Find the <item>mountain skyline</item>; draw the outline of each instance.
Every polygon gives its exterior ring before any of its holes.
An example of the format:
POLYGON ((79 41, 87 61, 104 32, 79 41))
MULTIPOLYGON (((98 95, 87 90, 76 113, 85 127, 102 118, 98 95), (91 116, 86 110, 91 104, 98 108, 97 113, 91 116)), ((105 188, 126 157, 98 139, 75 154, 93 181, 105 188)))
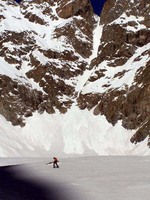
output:
MULTIPOLYGON (((90 0, 93 7, 94 11, 97 15, 100 15, 101 11, 106 0, 100 0, 102 1, 94 0, 90 0)), ((19 3, 23 0, 14 0, 19 3)))
POLYGON ((90 0, 93 7, 95 13, 99 16, 102 10, 104 4, 106 0, 100 0, 102 1, 96 0, 90 0))

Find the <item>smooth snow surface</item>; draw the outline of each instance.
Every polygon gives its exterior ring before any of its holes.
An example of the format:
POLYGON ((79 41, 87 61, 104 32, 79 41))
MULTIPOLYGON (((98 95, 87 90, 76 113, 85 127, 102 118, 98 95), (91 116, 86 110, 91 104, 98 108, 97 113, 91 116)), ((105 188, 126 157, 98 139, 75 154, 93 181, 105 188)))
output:
MULTIPOLYGON (((56 200, 76 200, 74 199, 83 200, 115 200, 119 199, 124 200, 149 200, 150 175, 149 170, 150 157, 139 157, 141 156, 133 157, 129 157, 127 156, 123 157, 117 156, 119 157, 100 157, 95 156, 91 157, 73 158, 64 159, 60 159, 60 169, 53 169, 51 165, 46 165, 47 162, 51 161, 51 158, 39 158, 35 159, 33 158, 28 160, 27 157, 24 162, 22 157, 20 160, 15 158, 10 159, 6 159, 0 158, 0 166, 29 162, 23 165, 17 166, 12 169, 12 173, 15 178, 23 180, 33 180, 37 183, 39 183, 47 189, 47 193, 50 197, 46 199, 51 199, 51 194, 50 192, 53 188, 53 191, 58 194, 56 200)), ((11 200, 18 200, 20 187, 19 186, 16 190, 11 193, 11 200)), ((0 195, 3 194, 3 198, 7 197, 8 200, 10 194, 8 190, 3 191, 3 184, 0 188, 0 195)), ((30 197, 27 198, 30 200, 30 197)))
POLYGON ((140 143, 135 145, 130 142, 130 138, 131 138, 135 131, 127 130, 123 128, 120 121, 114 126, 108 122, 104 116, 94 116, 93 113, 86 110, 83 111, 74 105, 73 105, 71 109, 65 114, 58 113, 50 115, 45 112, 41 116, 39 113, 35 112, 32 117, 26 118, 26 126, 22 128, 18 126, 15 127, 11 125, 11 123, 6 121, 4 117, 0 116, 0 157, 27 156, 25 157, 34 156, 47 156, 56 154, 59 156, 82 155, 148 155, 150 154, 150 150, 147 146, 147 139, 140 143))

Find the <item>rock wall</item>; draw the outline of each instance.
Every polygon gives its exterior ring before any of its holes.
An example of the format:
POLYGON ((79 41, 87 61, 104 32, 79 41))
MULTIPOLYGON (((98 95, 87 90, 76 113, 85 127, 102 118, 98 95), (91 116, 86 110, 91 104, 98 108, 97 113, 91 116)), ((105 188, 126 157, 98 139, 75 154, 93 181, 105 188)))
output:
MULTIPOLYGON (((103 10, 101 14, 101 19, 100 23, 104 26, 101 39, 101 43, 99 47, 98 54, 97 58, 92 61, 91 67, 97 66, 94 72, 91 76, 88 81, 93 82, 104 77, 105 75, 105 71, 109 70, 109 68, 115 68, 123 66, 139 51, 139 49, 145 46, 150 43, 150 19, 149 17, 150 5, 148 1, 144 1, 138 0, 133 1, 125 0, 126 1, 107 0, 104 6, 103 10), (99 67, 103 61, 107 61, 107 68, 104 70, 99 67)), ((107 120, 111 123, 115 125, 118 120, 122 120, 122 125, 127 129, 133 129, 137 130, 136 134, 131 138, 131 142, 137 143, 141 141, 150 135, 150 92, 149 88, 150 82, 149 76, 150 72, 150 61, 147 60, 140 68, 135 75, 134 82, 132 86, 125 86, 124 89, 116 88, 109 89, 105 92, 101 94, 88 94, 84 95, 81 93, 79 101, 79 106, 90 109, 95 107, 94 112, 95 115, 101 114, 106 116, 107 120), (95 99, 95 101, 91 103, 91 99, 95 99)), ((150 53, 149 49, 146 49, 141 55, 134 58, 134 62, 140 63, 143 56, 149 57, 150 53)), ((119 79, 125 75, 127 71, 123 70, 122 72, 115 74, 114 78, 119 79)), ((111 80, 109 84, 105 85, 106 88, 111 85, 111 80)), ((127 64, 131 66, 131 63, 127 64)))

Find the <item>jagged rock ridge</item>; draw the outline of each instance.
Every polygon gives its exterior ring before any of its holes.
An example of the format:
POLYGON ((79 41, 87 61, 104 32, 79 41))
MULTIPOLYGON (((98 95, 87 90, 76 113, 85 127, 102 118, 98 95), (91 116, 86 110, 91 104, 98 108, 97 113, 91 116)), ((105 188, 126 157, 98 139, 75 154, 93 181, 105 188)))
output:
POLYGON ((2 67, 0 74, 0 114, 15 125, 19 125, 24 126, 24 118, 31 116, 33 112, 37 110, 41 113, 46 110, 50 114, 58 110, 62 113, 66 113, 74 101, 82 109, 94 110, 93 114, 98 115, 105 115, 108 121, 114 125, 116 124, 118 120, 122 120, 122 125, 128 129, 137 129, 136 133, 131 139, 132 142, 139 142, 146 138, 150 133, 150 94, 150 83, 149 79, 150 69, 149 65, 150 29, 149 13, 150 9, 150 5, 148 1, 136 0, 107 0, 103 9, 100 19, 95 16, 88 0, 71 0, 59 0, 55 1, 51 0, 35 0, 33 1, 25 0, 19 5, 13 1, 1 1, 0 6, 1 13, 0 18, 0 27, 1 31, 0 36, 0 60, 2 67), (81 77, 85 77, 85 73, 88 76, 78 88, 81 81, 81 77), (11 72, 9 74, 5 67, 11 72), (96 43, 98 48, 94 47, 96 43))
POLYGON ((11 121, 15 125, 20 124, 24 125, 23 120, 24 117, 32 115, 33 111, 37 110, 41 113, 45 110, 49 113, 54 113, 57 108, 60 112, 65 113, 72 103, 72 99, 77 95, 74 87, 75 77, 81 75, 88 66, 86 59, 91 55, 93 36, 92 32, 97 22, 93 14, 91 4, 87 1, 83 1, 82 5, 79 1, 73 1, 68 4, 67 1, 22 1, 20 6, 13 1, 9 2, 2 1, 1 9, 5 8, 1 23, 4 30, 1 34, 1 59, 5 65, 5 62, 9 64, 11 69, 17 70, 18 76, 26 80, 24 85, 24 80, 12 80, 10 82, 12 86, 5 84, 8 80, 8 76, 1 75, 1 88, 2 92, 1 99, 1 114, 11 121), (8 23, 11 23, 11 19, 15 19, 16 23, 20 24, 18 29, 15 25, 10 28, 6 27, 8 23), (5 91, 12 90, 13 86, 18 92, 18 94, 11 92, 11 94, 5 91), (35 88, 32 88, 33 86, 30 79, 34 80, 35 88), (22 91, 20 91, 20 81, 22 86, 22 91), (19 117, 15 118, 14 112, 19 117), (12 8, 14 12, 9 12, 12 8))

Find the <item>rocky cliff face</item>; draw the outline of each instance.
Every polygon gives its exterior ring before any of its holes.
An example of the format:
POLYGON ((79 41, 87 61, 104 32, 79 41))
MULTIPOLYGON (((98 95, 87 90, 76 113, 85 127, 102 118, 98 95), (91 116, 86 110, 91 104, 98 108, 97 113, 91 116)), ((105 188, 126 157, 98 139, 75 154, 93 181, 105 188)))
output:
POLYGON ((49 114, 54 113, 57 108, 61 113, 65 113, 72 103, 76 95, 74 84, 76 77, 83 74, 83 72, 87 67, 87 63, 86 59, 92 54, 93 30, 97 22, 94 16, 92 8, 88 0, 86 0, 81 3, 78 1, 42 1, 36 0, 34 1, 22 1, 20 5, 17 4, 13 1, 6 2, 4 1, 0 4, 2 13, 1 20, 1 46, 0 53, 3 66, 7 63, 12 71, 19 73, 17 80, 2 74, 1 77, 1 104, 0 111, 3 116, 15 125, 24 125, 23 120, 25 116, 31 116, 33 111, 37 110, 41 113, 46 110, 49 114), (34 89, 31 81, 32 79, 36 86, 34 89), (25 79, 26 84, 19 79, 25 79), (16 24, 10 24, 14 20, 16 24))
POLYGON ((66 113, 74 102, 82 109, 93 110, 93 115, 105 115, 108 121, 114 125, 120 120, 122 120, 122 125, 127 129, 133 129, 137 130, 135 135, 131 138, 131 142, 140 142, 150 135, 150 82, 149 78, 150 70, 149 62, 150 32, 150 24, 149 17, 150 5, 148 1, 138 0, 107 0, 104 6, 100 19, 94 15, 91 5, 89 0, 55 0, 23 0, 20 5, 13 1, 6 1, 2 0, 0 4, 0 61, 1 65, 0 74, 0 114, 15 125, 25 126, 24 119, 31 116, 34 111, 38 110, 41 114, 45 111, 50 114, 55 113, 57 109, 62 113, 66 113))
POLYGON ((100 22, 103 26, 103 30, 97 58, 92 61, 91 67, 94 67, 94 71, 87 82, 86 87, 94 86, 99 87, 99 92, 81 94, 81 98, 79 100, 79 105, 90 109, 95 106, 94 113, 95 115, 101 114, 105 115, 108 121, 115 125, 118 120, 122 120, 122 125, 127 129, 136 129, 137 131, 135 135, 131 138, 131 142, 138 143, 150 135, 150 79, 148 78, 150 74, 150 63, 149 58, 150 52, 149 48, 150 36, 150 22, 149 17, 150 5, 148 1, 142 1, 138 0, 132 1, 128 0, 122 1, 110 0, 112 1, 107 0, 104 6, 100 22), (93 99, 93 103, 91 105, 91 98, 93 99), (104 89, 100 89, 101 86, 104 89))

